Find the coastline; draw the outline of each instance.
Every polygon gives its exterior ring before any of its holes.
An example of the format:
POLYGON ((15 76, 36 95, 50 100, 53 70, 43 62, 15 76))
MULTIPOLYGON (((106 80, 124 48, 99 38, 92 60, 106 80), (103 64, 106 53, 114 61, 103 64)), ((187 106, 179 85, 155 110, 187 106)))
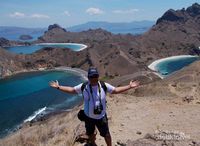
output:
MULTIPOLYGON (((0 139, 8 136, 14 133, 20 129, 25 125, 28 123, 32 124, 32 123, 40 121, 43 121, 44 119, 48 119, 54 116, 55 115, 60 114, 64 112, 68 112, 74 109, 76 107, 81 105, 76 105, 72 108, 71 108, 64 110, 59 110, 45 113, 47 112, 45 111, 47 108, 46 106, 43 108, 37 110, 32 114, 27 117, 23 122, 17 125, 13 128, 11 128, 5 136, 1 137, 0 138, 0 139)), ((5 77, 9 77, 14 76, 21 73, 29 73, 33 72, 48 71, 60 71, 72 73, 79 76, 84 80, 88 79, 87 78, 86 76, 87 72, 83 70, 78 68, 74 68, 62 66, 58 67, 50 69, 40 68, 38 69, 24 70, 16 72, 13 74, 5 77)), ((2 79, 4 79, 3 77, 2 79)))
POLYGON ((80 74, 84 79, 88 77, 86 76, 87 72, 81 69, 77 68, 73 68, 64 66, 59 66, 61 67, 49 68, 45 68, 29 69, 25 69, 18 71, 12 72, 12 73, 8 75, 0 76, 0 79, 4 79, 18 74, 23 73, 39 72, 40 71, 52 71, 56 70, 54 71, 58 70, 63 71, 68 71, 72 72, 76 74, 80 74))
POLYGON ((188 55, 180 55, 178 56, 173 56, 159 59, 154 61, 149 65, 148 64, 148 68, 152 71, 153 71, 154 74, 158 76, 162 79, 165 77, 159 73, 157 66, 159 64, 162 62, 171 60, 175 60, 183 58, 185 58, 189 57, 187 58, 196 57, 198 56, 188 55))
POLYGON ((63 66, 59 66, 61 67, 57 67, 53 69, 49 69, 49 71, 57 70, 58 71, 66 71, 71 72, 78 75, 82 75, 80 76, 85 80, 87 80, 87 72, 86 71, 79 68, 74 68, 63 66))
POLYGON ((88 46, 84 44, 74 43, 39 43, 34 45, 78 45, 83 46, 78 50, 74 50, 77 51, 81 51, 87 48, 88 46))
MULTIPOLYGON (((31 43, 27 45, 28 44, 18 45, 20 44, 16 45, 8 46, 4 46, 2 47, 6 49, 7 48, 18 47, 33 46, 42 46, 39 50, 43 48, 44 47, 48 46, 48 45, 52 46, 50 45, 74 45, 81 46, 80 49, 76 50, 77 49, 73 50, 73 49, 69 47, 65 47, 68 48, 74 51, 74 52, 78 52, 83 50, 87 48, 88 46, 84 44, 76 43, 40 43, 34 44, 33 42, 29 42, 31 43)), ((56 46, 55 48, 57 48, 56 46)))

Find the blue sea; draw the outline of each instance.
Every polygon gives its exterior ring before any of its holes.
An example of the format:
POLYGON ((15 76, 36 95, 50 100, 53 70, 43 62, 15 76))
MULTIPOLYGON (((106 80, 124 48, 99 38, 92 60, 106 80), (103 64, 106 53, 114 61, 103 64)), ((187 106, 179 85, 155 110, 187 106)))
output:
POLYGON ((81 103, 82 97, 58 91, 59 90, 49 87, 49 81, 56 80, 62 85, 74 86, 84 81, 83 75, 77 73, 62 71, 39 71, 41 72, 36 72, 22 73, 0 80, 0 138, 8 134, 12 131, 18 128, 19 125, 26 121, 30 121, 31 120, 38 115, 51 113, 55 111, 60 111, 69 109, 81 103))
POLYGON ((45 47, 63 48, 68 48, 74 51, 79 51, 85 48, 86 48, 86 46, 82 44, 70 43, 42 43, 40 44, 33 45, 27 46, 15 46, 4 48, 7 50, 17 54, 30 54, 36 52, 36 51, 41 49, 45 47))
POLYGON ((19 30, 19 28, 15 30, 15 28, 8 27, 6 28, 1 28, 0 26, 0 37, 3 37, 9 40, 22 41, 26 42, 30 42, 38 39, 38 37, 42 36, 44 34, 45 30, 46 29, 36 29, 34 30, 28 29, 24 28, 26 29, 20 28, 19 30), (18 38, 22 35, 25 35, 23 34, 29 35, 34 39, 26 40, 21 40, 18 38))

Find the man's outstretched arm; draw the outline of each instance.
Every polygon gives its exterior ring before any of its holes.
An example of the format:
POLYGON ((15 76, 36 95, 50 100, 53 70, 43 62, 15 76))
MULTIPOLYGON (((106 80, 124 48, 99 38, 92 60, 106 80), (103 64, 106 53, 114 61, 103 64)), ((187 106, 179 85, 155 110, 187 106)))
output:
POLYGON ((139 87, 140 83, 139 81, 130 81, 129 85, 118 87, 117 87, 113 90, 112 94, 116 94, 121 93, 133 88, 139 87))
POLYGON ((58 81, 56 80, 57 81, 52 81, 48 84, 52 87, 58 89, 64 92, 72 94, 76 94, 77 93, 73 87, 67 86, 63 86, 59 85, 58 81))

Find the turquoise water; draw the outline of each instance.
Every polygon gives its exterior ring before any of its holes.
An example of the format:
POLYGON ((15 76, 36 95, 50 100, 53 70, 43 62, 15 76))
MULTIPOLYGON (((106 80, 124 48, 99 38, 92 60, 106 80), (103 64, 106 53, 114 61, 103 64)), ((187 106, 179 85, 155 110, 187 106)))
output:
POLYGON ((42 108, 46 107, 45 113, 53 112, 59 110, 63 110, 71 108, 78 104, 82 101, 82 97, 77 95, 73 95, 62 92, 50 87, 48 83, 52 80, 58 80, 61 85, 65 85, 74 86, 82 82, 83 82, 83 78, 79 75, 74 74, 62 71, 45 71, 41 72, 35 72, 19 74, 15 76, 0 80, 0 133, 0 137, 4 136, 14 129, 25 120, 32 115, 37 111, 42 108))
POLYGON ((82 44, 64 43, 54 43, 50 44, 40 44, 36 45, 24 46, 19 46, 7 47, 6 50, 10 51, 17 54, 30 54, 36 52, 36 51, 41 49, 45 47, 63 48, 68 48, 74 51, 78 51, 82 49, 84 46, 82 44))
POLYGON ((199 57, 182 57, 184 58, 174 59, 168 59, 170 60, 163 61, 157 64, 156 67, 158 71, 161 75, 165 77, 166 76, 167 76, 176 71, 179 70, 184 67, 200 59, 199 57))

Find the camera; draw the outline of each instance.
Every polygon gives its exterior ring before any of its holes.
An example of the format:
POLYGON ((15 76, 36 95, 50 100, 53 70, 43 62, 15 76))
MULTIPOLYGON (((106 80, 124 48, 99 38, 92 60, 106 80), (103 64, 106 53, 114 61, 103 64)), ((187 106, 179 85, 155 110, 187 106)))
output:
POLYGON ((97 106, 95 106, 94 110, 94 114, 98 115, 101 114, 101 113, 103 109, 103 105, 101 104, 97 106))

